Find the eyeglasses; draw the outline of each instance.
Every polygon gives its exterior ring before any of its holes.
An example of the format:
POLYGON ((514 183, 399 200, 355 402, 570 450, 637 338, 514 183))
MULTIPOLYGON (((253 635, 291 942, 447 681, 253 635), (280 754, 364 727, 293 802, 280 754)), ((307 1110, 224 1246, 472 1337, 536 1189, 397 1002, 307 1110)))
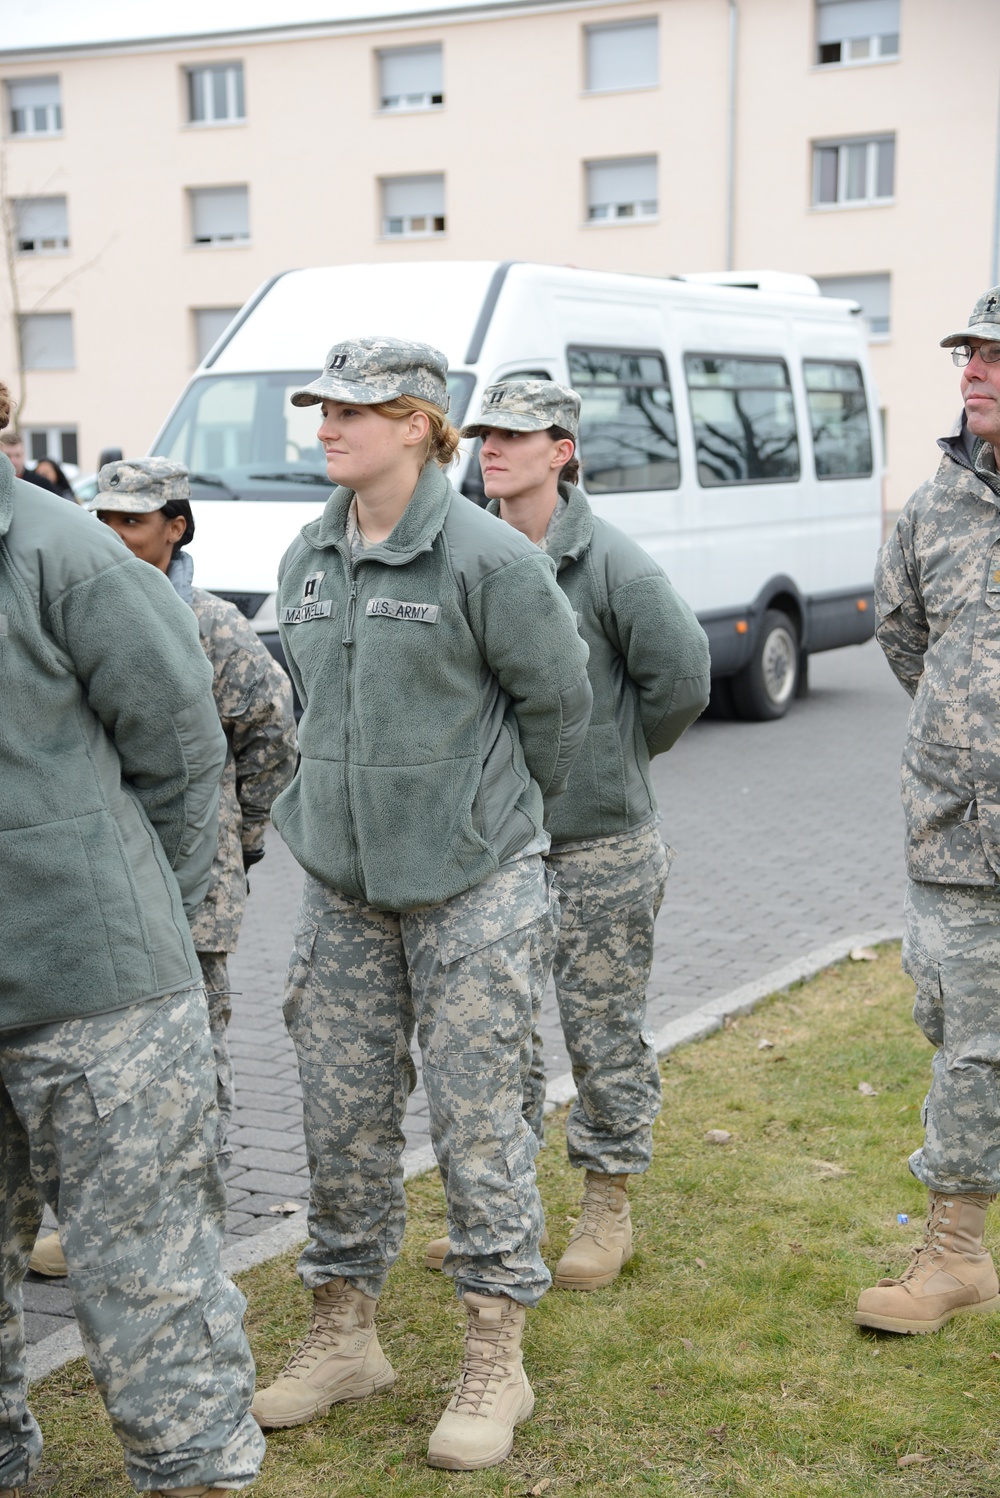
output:
POLYGON ((952 348, 951 355, 953 362, 956 366, 965 367, 976 353, 984 362, 989 364, 1000 362, 1000 342, 983 342, 975 350, 969 345, 959 345, 952 348))

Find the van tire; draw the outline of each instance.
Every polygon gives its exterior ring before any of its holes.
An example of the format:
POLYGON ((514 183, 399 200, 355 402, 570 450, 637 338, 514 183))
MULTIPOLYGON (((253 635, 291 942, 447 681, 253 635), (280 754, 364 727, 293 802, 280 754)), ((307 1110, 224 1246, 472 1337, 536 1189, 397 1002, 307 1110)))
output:
POLYGON ((783 611, 768 608, 763 616, 751 659, 732 679, 732 693, 735 709, 740 718, 750 721, 773 721, 785 715, 796 695, 799 676, 799 651, 798 632, 794 623, 783 611))

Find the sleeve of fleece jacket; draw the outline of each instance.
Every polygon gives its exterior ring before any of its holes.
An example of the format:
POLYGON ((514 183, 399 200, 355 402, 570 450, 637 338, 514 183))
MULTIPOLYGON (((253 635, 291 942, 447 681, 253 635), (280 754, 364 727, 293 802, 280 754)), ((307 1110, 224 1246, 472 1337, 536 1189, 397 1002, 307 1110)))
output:
POLYGON ((573 612, 557 584, 552 561, 540 552, 531 552, 489 573, 468 596, 470 624, 484 658, 512 702, 527 767, 548 800, 564 791, 572 764, 584 741, 592 707, 592 692, 586 670, 588 649, 579 636, 573 612))
POLYGON ((217 843, 219 783, 226 756, 226 742, 212 696, 212 671, 200 643, 195 617, 159 570, 127 554, 72 584, 47 604, 47 626, 70 658, 91 706, 114 744, 122 764, 122 776, 140 800, 177 877, 186 912, 192 913, 204 896, 217 843))
POLYGON ((874 584, 877 619, 876 637, 894 674, 911 697, 915 695, 924 667, 924 658, 929 638, 929 627, 921 598, 914 580, 917 571, 913 548, 913 528, 912 505, 920 490, 899 517, 892 534, 881 550, 877 561, 874 584))
POLYGON ((710 664, 707 638, 692 609, 676 592, 664 574, 658 573, 634 578, 609 591, 609 603, 629 677, 638 688, 640 722, 650 757, 667 751, 707 706, 710 688, 710 664))

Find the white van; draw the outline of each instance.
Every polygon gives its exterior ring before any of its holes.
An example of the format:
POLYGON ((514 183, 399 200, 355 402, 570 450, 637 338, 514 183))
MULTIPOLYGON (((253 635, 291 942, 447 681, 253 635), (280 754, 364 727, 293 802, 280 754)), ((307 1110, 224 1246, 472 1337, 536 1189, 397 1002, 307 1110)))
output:
MULTIPOLYGON (((881 535, 881 450, 877 401, 868 365, 864 324, 854 303, 824 298, 809 278, 768 273, 740 278, 654 278, 525 263, 445 262, 346 266, 285 272, 267 283, 248 302, 193 376, 150 451, 186 462, 191 472, 197 531, 192 548, 198 583, 236 602, 279 657, 274 588, 279 558, 298 530, 319 512, 330 489, 317 436, 318 409, 292 407, 288 395, 319 373, 329 346, 347 337, 381 333, 433 343, 448 355, 452 420, 461 425, 487 385, 503 377, 546 377, 576 387, 582 398, 581 451, 584 484, 595 511, 628 532, 660 563, 701 619, 710 639, 713 677, 743 718, 779 718, 804 688, 808 654, 869 639, 875 629, 871 576, 881 535)), ((451 478, 471 499, 483 498, 475 444, 465 443, 451 478)))

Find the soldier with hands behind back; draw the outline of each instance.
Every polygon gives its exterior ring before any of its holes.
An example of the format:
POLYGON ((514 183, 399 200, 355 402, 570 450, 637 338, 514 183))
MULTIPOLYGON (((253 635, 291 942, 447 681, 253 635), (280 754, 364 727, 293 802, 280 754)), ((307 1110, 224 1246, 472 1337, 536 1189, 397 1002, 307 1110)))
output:
POLYGON ((910 1170, 930 1191, 925 1238, 902 1277, 885 1279, 859 1296, 856 1323, 899 1333, 934 1333, 957 1313, 1000 1310, 1000 1285, 982 1236, 988 1208, 1000 1186, 1000 891, 1000 356, 1000 287, 981 296, 966 328, 941 340, 960 368, 964 418, 961 434, 938 442, 943 454, 935 477, 913 493, 880 555, 876 575, 877 637, 897 678, 913 699, 902 763, 902 795, 907 827, 904 968, 917 984, 913 1017, 935 1048, 930 1088, 924 1106, 924 1144, 910 1158, 910 1170))
MULTIPOLYGON (((21 1284, 46 1202, 59 1213, 78 1327, 133 1484, 139 1492, 205 1498, 250 1484, 260 1464, 264 1443, 249 1413, 254 1371, 242 1324, 244 1298, 220 1269, 226 1201, 214 1147, 217 1115, 212 1047, 202 982, 186 918, 205 895, 217 836, 218 786, 226 751, 195 623, 163 577, 140 563, 88 516, 16 479, 9 460, 0 456, 0 656, 4 686, 3 731, 0 735, 0 904, 5 916, 0 957, 0 1198, 7 1204, 0 1226, 0 1494, 27 1483, 41 1451, 41 1434, 28 1408, 21 1284)), ((0 427, 9 421, 10 397, 0 386, 0 427)))
MULTIPOLYGON (((553 841, 546 863, 559 900, 559 924, 545 962, 553 967, 561 1023, 578 1091, 566 1124, 569 1159, 586 1174, 580 1216, 553 1278, 556 1287, 590 1291, 612 1282, 631 1253, 629 1178, 648 1169, 652 1154, 652 1126, 661 1104, 658 1065, 646 1028, 646 990, 651 969, 654 927, 672 855, 661 841, 649 767, 653 757, 669 749, 708 704, 709 662, 706 634, 657 564, 625 534, 596 515, 576 481, 580 398, 574 391, 547 380, 501 382, 484 391, 481 414, 462 434, 482 437, 480 460, 489 509, 549 555, 589 650, 588 673, 595 699, 590 727, 563 796, 546 807, 545 825, 553 841)), ((537 1034, 525 1099, 525 1118, 541 1138, 545 1080, 537 1034)), ((435 1265, 448 1247, 446 1239, 428 1245, 428 1264, 435 1265)))

